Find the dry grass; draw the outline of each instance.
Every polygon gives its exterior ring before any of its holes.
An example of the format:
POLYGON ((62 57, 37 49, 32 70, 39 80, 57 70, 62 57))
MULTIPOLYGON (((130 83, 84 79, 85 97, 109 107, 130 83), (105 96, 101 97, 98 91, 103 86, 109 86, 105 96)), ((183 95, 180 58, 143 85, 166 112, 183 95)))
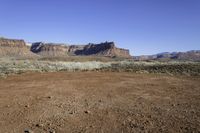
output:
POLYGON ((20 60, 4 58, 0 60, 0 75, 4 76, 9 74, 13 74, 17 73, 18 74, 29 71, 47 72, 66 71, 97 71, 95 70, 102 71, 109 71, 124 72, 145 73, 163 73, 173 75, 179 75, 196 76, 200 75, 200 62, 174 62, 176 61, 168 62, 156 62, 158 61, 150 62, 146 62, 142 61, 138 62, 130 61, 112 61, 108 62, 92 61, 77 62, 59 61, 50 61, 44 60, 46 61, 38 60, 20 60))

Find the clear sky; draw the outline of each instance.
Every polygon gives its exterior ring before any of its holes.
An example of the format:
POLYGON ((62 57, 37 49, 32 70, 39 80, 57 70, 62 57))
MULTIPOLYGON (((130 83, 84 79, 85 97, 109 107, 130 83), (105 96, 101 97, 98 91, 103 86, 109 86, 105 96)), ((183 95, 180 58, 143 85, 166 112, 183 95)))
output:
POLYGON ((132 55, 155 54, 153 53, 165 52, 195 50, 200 50, 200 0, 0 0, 0 36, 11 38, 24 39, 29 42, 39 41, 54 42, 65 42, 71 44, 86 44, 90 42, 97 43, 107 41, 115 41, 118 47, 126 48, 130 49, 132 55))

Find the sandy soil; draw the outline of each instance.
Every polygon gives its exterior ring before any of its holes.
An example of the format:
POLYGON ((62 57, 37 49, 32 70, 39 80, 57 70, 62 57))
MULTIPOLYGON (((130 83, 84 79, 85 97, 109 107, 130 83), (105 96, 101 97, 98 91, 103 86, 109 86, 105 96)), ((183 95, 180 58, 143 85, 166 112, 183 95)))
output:
POLYGON ((11 76, 5 79, 0 79, 0 133, 21 133, 25 132, 44 133, 66 133, 70 132, 75 133, 85 132, 98 133, 106 133, 149 132, 200 132, 200 77, 181 77, 161 75, 124 73, 100 72, 60 72, 56 73, 33 73, 11 76))

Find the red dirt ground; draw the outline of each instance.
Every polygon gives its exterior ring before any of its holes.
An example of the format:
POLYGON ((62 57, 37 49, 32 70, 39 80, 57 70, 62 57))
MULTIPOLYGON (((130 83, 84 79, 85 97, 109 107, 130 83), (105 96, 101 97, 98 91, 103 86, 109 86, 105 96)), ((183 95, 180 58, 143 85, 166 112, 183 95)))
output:
POLYGON ((140 132, 188 132, 200 132, 200 77, 192 77, 170 76, 154 74, 140 74, 128 73, 106 72, 57 72, 55 73, 26 73, 26 74, 10 76, 5 79, 0 79, 0 133, 21 133, 25 132, 44 133, 65 133, 70 132, 77 133, 82 132, 93 133, 95 132, 106 133, 115 132, 113 133, 140 132))

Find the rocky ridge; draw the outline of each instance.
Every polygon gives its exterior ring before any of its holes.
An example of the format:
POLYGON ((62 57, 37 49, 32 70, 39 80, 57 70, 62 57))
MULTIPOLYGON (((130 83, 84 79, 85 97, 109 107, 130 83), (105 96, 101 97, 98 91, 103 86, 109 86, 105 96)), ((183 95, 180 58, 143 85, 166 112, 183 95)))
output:
POLYGON ((50 43, 36 42, 38 43, 33 43, 31 47, 31 51, 37 54, 45 56, 69 56, 73 55, 86 56, 92 55, 93 56, 102 56, 115 57, 115 56, 119 57, 130 58, 129 50, 117 48, 114 42, 108 42, 97 44, 90 43, 87 45, 70 45, 62 44, 50 43))
POLYGON ((90 43, 87 45, 70 45, 59 43, 52 43, 36 42, 31 45, 23 40, 12 39, 0 38, 0 56, 17 57, 30 57, 34 56, 51 57, 58 57, 77 56, 98 56, 117 57, 130 58, 129 50, 125 49, 121 49, 116 47, 114 42, 108 42, 97 44, 90 43))

